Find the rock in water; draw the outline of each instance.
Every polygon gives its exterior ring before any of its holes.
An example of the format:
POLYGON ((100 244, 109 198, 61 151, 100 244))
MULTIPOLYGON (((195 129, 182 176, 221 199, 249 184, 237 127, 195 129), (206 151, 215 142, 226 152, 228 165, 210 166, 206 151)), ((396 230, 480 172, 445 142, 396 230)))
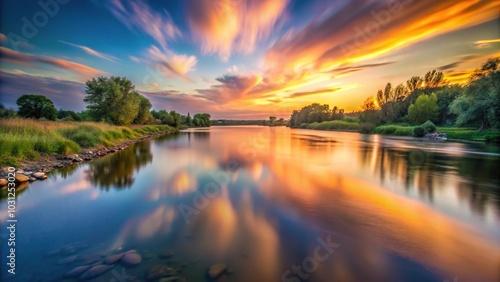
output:
POLYGON ((76 255, 72 255, 74 256, 70 256, 65 258, 58 261, 58 264, 69 264, 74 262, 78 260, 78 256, 76 255))
POLYGON ((140 255, 136 252, 132 252, 130 253, 126 253, 120 261, 121 264, 127 267, 130 267, 135 266, 141 263, 142 261, 142 259, 140 255))
POLYGON ((0 178, 0 187, 5 186, 9 183, 8 182, 6 179, 2 178, 0 178))
POLYGON ((111 255, 105 258, 104 263, 107 264, 114 264, 124 257, 125 253, 118 253, 120 254, 111 255))
POLYGON ((45 173, 41 172, 35 172, 37 173, 33 173, 32 176, 38 179, 46 179, 47 177, 45 173))
POLYGON ((82 265, 84 266, 79 266, 72 269, 67 272, 66 272, 64 276, 68 278, 74 278, 81 275, 81 274, 87 270, 92 266, 90 265, 82 265))
POLYGON ((174 254, 174 252, 170 250, 166 250, 162 252, 159 256, 159 258, 163 258, 164 259, 172 257, 174 254))
POLYGON ((146 274, 146 280, 151 281, 159 279, 164 277, 173 276, 177 274, 177 272, 175 269, 168 267, 164 265, 155 265, 148 270, 146 274))
POLYGON ((219 263, 214 265, 209 268, 207 274, 209 278, 213 280, 217 278, 221 275, 226 271, 227 267, 226 265, 222 263, 219 263))
POLYGON ((16 174, 15 177, 15 181, 19 183, 21 183, 29 181, 29 177, 23 174, 16 174))
POLYGON ((81 280, 85 280, 93 278, 98 276, 110 270, 115 266, 113 265, 97 265, 92 267, 83 273, 80 277, 81 280))

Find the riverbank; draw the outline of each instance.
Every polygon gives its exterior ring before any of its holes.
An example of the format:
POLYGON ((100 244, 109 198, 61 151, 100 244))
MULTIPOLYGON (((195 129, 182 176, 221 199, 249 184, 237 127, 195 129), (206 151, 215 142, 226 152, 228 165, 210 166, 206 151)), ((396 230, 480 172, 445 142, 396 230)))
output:
MULTIPOLYGON (((413 130, 416 126, 400 125, 385 125, 375 126, 372 124, 337 120, 335 121, 327 121, 319 123, 302 124, 299 128, 316 130, 339 131, 343 131, 356 132, 368 134, 377 134, 395 136, 404 136, 413 137, 413 130)), ((457 127, 437 127, 437 131, 445 133, 448 139, 472 141, 491 142, 497 143, 500 142, 500 130, 481 130, 457 127)))
MULTIPOLYGON (((54 168, 60 168, 75 162, 88 161, 125 148, 131 144, 150 138, 162 135, 175 133, 179 130, 166 125, 150 125, 126 127, 92 122, 67 122, 41 121, 25 119, 5 119, 0 121, 0 167, 5 168, 11 166, 32 172, 42 171, 46 172, 54 168)), ((5 173, 3 168, 0 173, 5 173)))

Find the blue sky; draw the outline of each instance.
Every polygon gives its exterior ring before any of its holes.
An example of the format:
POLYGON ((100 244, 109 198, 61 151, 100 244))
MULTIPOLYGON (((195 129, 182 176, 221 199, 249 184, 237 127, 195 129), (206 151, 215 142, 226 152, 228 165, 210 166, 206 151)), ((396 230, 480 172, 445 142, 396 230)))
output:
POLYGON ((138 91, 149 98, 156 109, 176 110, 182 113, 209 112, 216 118, 265 118, 271 115, 287 118, 292 110, 313 102, 326 103, 350 111, 359 109, 365 100, 388 82, 397 84, 433 69, 442 70, 451 82, 465 82, 469 73, 489 57, 498 56, 500 31, 498 13, 500 1, 428 1, 395 0, 387 1, 359 0, 354 1, 300 0, 246 0, 126 1, 122 0, 86 1, 69 0, 15 1, 1 0, 0 59, 0 102, 9 107, 15 107, 15 101, 20 95, 30 93, 42 94, 52 99, 58 108, 80 111, 84 109, 84 82, 96 76, 124 76, 132 80, 138 91))

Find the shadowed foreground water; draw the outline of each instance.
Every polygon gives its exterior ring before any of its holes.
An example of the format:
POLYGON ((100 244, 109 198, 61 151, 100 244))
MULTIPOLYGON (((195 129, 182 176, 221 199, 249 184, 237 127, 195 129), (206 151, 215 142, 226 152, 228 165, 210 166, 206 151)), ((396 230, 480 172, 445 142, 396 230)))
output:
MULTIPOLYGON (((122 151, 91 162, 52 172, 48 180, 34 183, 18 193, 16 238, 17 274, 8 281, 60 281, 64 273, 88 259, 123 250, 137 249, 143 260, 139 266, 124 269, 120 264, 92 281, 145 281, 145 272, 155 264, 175 265, 187 281, 206 281, 206 269, 217 262, 226 263, 233 273, 222 275, 217 281, 479 281, 500 281, 500 156, 498 147, 480 144, 448 142, 437 143, 352 133, 328 132, 262 127, 213 127, 209 129, 192 129, 176 135, 138 143, 122 151), (166 260, 157 256, 169 249, 174 255, 166 260), (69 257, 76 258, 74 262, 67 263, 69 257)), ((2 237, 6 238, 6 201, 1 199, 2 237)), ((6 241, 2 240, 2 256, 7 253, 6 241)), ((2 278, 9 279, 3 262, 2 278)))

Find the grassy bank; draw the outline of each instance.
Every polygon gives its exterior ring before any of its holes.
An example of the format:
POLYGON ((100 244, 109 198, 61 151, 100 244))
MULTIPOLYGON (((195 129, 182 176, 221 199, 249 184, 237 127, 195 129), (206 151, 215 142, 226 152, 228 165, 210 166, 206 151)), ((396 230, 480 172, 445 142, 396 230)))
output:
POLYGON ((43 156, 54 155, 63 155, 79 153, 84 149, 113 146, 127 140, 135 139, 147 134, 164 132, 169 133, 173 133, 177 129, 164 125, 158 125, 136 126, 131 127, 117 126, 102 123, 88 122, 67 122, 41 121, 25 119, 2 119, 0 122, 0 165, 18 165, 21 161, 36 160, 43 156))
MULTIPOLYGON (((311 124, 304 123, 300 125, 300 128, 306 129, 321 130, 352 131, 377 134, 397 136, 413 136, 413 130, 415 126, 397 125, 383 125, 375 127, 375 126, 368 124, 361 124, 357 122, 337 120, 333 121, 330 121, 310 123, 311 124)), ((466 140, 473 141, 487 141, 496 138, 500 138, 500 130, 481 130, 457 127, 438 127, 436 131, 446 133, 448 139, 466 140)))

